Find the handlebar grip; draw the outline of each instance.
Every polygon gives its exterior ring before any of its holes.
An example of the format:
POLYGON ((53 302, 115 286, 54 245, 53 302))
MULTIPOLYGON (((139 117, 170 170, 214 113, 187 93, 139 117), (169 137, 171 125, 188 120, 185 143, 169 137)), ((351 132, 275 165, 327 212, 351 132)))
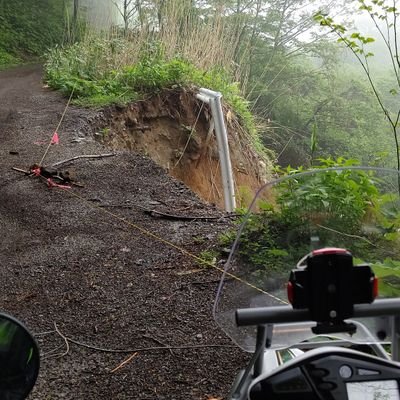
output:
MULTIPOLYGON (((244 326, 265 325, 270 324, 300 322, 312 321, 308 310, 294 310, 291 306, 286 306, 262 307, 256 308, 240 309, 236 310, 235 317, 237 326, 244 326)), ((362 304, 354 305, 354 311, 353 318, 380 316, 400 315, 400 298, 393 299, 377 299, 371 304, 362 304)))

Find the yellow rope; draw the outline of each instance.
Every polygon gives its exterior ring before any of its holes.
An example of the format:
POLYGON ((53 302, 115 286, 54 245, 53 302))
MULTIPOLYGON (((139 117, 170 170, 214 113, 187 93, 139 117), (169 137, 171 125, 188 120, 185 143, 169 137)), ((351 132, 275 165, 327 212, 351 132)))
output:
POLYGON ((99 210, 108 215, 112 217, 137 230, 143 234, 169 246, 179 251, 183 254, 187 256, 220 272, 225 273, 229 277, 244 284, 249 287, 257 291, 282 302, 283 300, 244 280, 236 275, 224 270, 223 268, 219 267, 208 261, 203 259, 175 244, 167 240, 162 238, 142 227, 102 207, 92 203, 83 197, 71 190, 66 188, 57 188, 69 193, 72 196, 78 199, 91 207, 91 208, 99 210))

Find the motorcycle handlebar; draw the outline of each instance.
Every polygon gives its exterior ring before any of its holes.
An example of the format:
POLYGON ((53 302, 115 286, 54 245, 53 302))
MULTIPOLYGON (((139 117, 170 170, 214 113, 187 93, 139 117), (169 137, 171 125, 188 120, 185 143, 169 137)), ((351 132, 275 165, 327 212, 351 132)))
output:
MULTIPOLYGON (((309 310, 295 310, 289 305, 287 306, 280 306, 240 309, 236 310, 235 316, 237 326, 248 326, 284 323, 301 322, 312 321, 309 310)), ((400 298, 394 299, 377 299, 371 304, 360 304, 354 305, 354 311, 353 318, 358 318, 380 316, 391 316, 400 315, 400 298)))

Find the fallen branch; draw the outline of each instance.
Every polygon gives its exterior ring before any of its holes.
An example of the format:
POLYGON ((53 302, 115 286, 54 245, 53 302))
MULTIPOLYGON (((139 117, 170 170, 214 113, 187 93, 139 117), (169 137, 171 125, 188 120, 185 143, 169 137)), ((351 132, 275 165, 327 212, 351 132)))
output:
MULTIPOLYGON (((197 345, 175 346, 164 346, 148 347, 133 349, 109 349, 96 346, 84 343, 76 340, 63 334, 54 323, 56 328, 56 332, 67 342, 72 343, 81 347, 87 348, 93 350, 101 352, 110 353, 136 353, 150 351, 160 351, 183 350, 200 349, 215 348, 236 348, 236 345, 197 345)), ((68 348, 69 351, 69 345, 68 348)))
POLYGON ((238 217, 238 215, 236 214, 232 214, 220 216, 213 217, 209 216, 192 216, 178 215, 166 213, 154 210, 155 209, 151 210, 137 204, 135 204, 135 207, 142 209, 144 213, 153 217, 160 218, 162 218, 172 220, 183 220, 188 221, 201 220, 206 221, 211 220, 209 221, 221 220, 227 218, 231 218, 238 217))
POLYGON ((161 212, 154 210, 152 210, 144 209, 144 213, 152 217, 165 219, 172 220, 194 221, 197 220, 207 221, 211 221, 220 220, 224 218, 229 218, 233 216, 231 215, 227 216, 211 217, 203 217, 191 216, 177 215, 166 213, 161 212))
POLYGON ((106 153, 108 154, 92 155, 82 155, 76 156, 72 158, 60 161, 53 164, 52 163, 52 167, 57 167, 61 165, 65 164, 78 159, 97 158, 103 158, 115 156, 117 155, 114 153, 106 153))
MULTIPOLYGON (((69 184, 80 188, 84 188, 84 185, 81 184, 73 181, 69 179, 66 181, 66 177, 60 176, 58 171, 51 172, 46 170, 45 168, 41 167, 41 173, 39 176, 43 179, 47 181, 48 178, 55 179, 61 182, 62 183, 67 183, 68 180, 69 184)), ((12 170, 23 173, 28 176, 30 177, 35 176, 35 174, 32 170, 32 167, 29 171, 14 167, 12 167, 12 170)))
POLYGON ((137 204, 133 205, 103 204, 105 205, 99 205, 99 207, 106 208, 123 208, 127 209, 138 208, 142 209, 144 213, 152 217, 156 218, 160 218, 172 220, 177 220, 192 221, 197 220, 208 221, 208 220, 212 221, 216 221, 221 220, 227 218, 235 218, 240 216, 237 214, 232 214, 220 216, 192 216, 180 215, 165 213, 144 207, 137 204))
POLYGON ((115 368, 109 372, 114 373, 125 366, 128 363, 139 353, 135 352, 115 368))

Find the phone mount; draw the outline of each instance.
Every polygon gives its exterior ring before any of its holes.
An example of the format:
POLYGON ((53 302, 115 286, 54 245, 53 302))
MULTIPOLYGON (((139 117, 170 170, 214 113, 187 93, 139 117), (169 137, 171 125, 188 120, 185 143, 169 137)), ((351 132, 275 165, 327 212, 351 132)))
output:
MULTIPOLYGON (((400 298, 377 299, 377 280, 369 265, 353 265, 353 258, 350 252, 344 249, 332 248, 326 248, 313 251, 307 258, 304 267, 292 270, 288 284, 288 295, 291 305, 286 305, 237 309, 235 313, 235 320, 238 327, 257 326, 257 339, 255 352, 247 368, 241 372, 234 384, 229 399, 234 400, 249 399, 248 390, 255 380, 266 372, 264 354, 271 344, 274 325, 315 321, 316 325, 313 329, 314 334, 328 334, 336 332, 347 332, 351 334, 355 332, 355 324, 344 321, 350 318, 391 317, 391 351, 393 361, 400 361, 400 298)), ((305 394, 299 390, 297 378, 291 373, 303 370, 298 368, 294 371, 290 369, 288 378, 295 386, 291 397, 283 397, 281 391, 277 396, 267 397, 262 389, 259 397, 249 397, 253 399, 275 398, 291 400, 301 398, 308 399, 305 394)), ((331 365, 328 357, 333 351, 323 346, 318 354, 322 354, 321 359, 329 361, 327 365, 331 365)), ((310 399, 321 398, 343 398, 343 391, 338 396, 334 397, 325 394, 317 397, 309 397, 310 399)), ((303 354, 306 358, 316 354, 316 348, 303 354)), ((279 372, 292 365, 290 361, 275 371, 279 372)), ((386 359, 386 353, 383 349, 383 354, 378 354, 382 359, 386 359)), ((342 365, 350 366, 351 357, 342 365)), ((278 374, 277 378, 281 383, 283 375, 278 374)), ((285 382, 283 386, 289 390, 290 385, 285 382)), ((294 358, 293 363, 297 362, 302 356, 294 358)), ((371 376, 365 375, 366 381, 371 380, 371 376)), ((358 382, 360 373, 356 377, 358 382)), ((339 381, 344 381, 342 376, 339 381)), ((362 367, 360 371, 365 372, 362 367)))
POLYGON ((323 248, 312 252, 307 258, 305 268, 292 269, 287 286, 288 298, 294 310, 309 310, 311 320, 318 322, 316 326, 312 328, 314 334, 327 334, 337 332, 347 332, 351 334, 357 332, 354 324, 343 321, 354 316, 354 304, 372 303, 377 296, 378 288, 377 279, 369 265, 353 265, 353 258, 351 253, 345 249, 337 248, 323 248))

